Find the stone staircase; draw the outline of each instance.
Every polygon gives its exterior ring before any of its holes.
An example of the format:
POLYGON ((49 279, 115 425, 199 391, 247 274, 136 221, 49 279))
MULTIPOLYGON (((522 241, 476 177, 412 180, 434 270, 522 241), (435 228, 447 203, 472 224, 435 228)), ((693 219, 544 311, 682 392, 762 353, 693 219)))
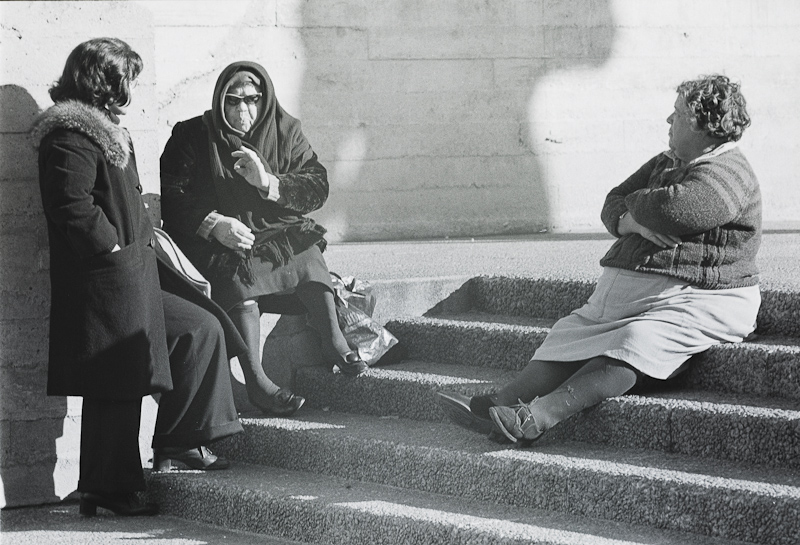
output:
POLYGON ((335 375, 318 366, 298 370, 295 390, 308 399, 306 406, 292 419, 244 418, 245 433, 220 443, 215 449, 236 462, 230 470, 216 473, 182 472, 150 475, 150 492, 166 514, 304 543, 427 544, 725 544, 798 545, 800 535, 800 290, 764 288, 757 337, 744 344, 718 346, 695 358, 690 371, 674 381, 609 400, 560 424, 533 446, 525 449, 497 443, 449 423, 437 403, 435 391, 448 389, 470 394, 489 392, 522 369, 555 320, 584 303, 593 288, 593 282, 546 277, 484 276, 472 278, 443 301, 431 301, 424 316, 390 318, 386 326, 409 348, 409 359, 397 365, 374 368, 358 379, 335 375))

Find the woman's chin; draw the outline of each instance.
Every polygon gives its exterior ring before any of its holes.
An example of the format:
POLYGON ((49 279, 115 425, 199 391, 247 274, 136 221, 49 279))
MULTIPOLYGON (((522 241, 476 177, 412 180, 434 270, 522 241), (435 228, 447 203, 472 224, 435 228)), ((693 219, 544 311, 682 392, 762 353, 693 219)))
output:
POLYGON ((247 133, 251 129, 253 124, 251 120, 239 120, 230 124, 234 127, 234 128, 244 133, 247 133))

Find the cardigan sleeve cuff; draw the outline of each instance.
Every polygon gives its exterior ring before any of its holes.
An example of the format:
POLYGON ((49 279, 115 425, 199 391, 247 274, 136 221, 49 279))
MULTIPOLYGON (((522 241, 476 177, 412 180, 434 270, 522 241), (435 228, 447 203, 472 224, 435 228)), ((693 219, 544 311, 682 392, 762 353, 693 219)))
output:
POLYGON ((223 216, 223 215, 215 211, 213 211, 208 214, 199 227, 196 232, 197 235, 206 240, 208 240, 211 234, 211 232, 216 225, 223 216))
POLYGON ((273 179, 270 184, 268 191, 266 191, 259 189, 259 193, 263 199, 274 202, 277 202, 280 198, 280 181, 277 177, 273 177, 273 179))

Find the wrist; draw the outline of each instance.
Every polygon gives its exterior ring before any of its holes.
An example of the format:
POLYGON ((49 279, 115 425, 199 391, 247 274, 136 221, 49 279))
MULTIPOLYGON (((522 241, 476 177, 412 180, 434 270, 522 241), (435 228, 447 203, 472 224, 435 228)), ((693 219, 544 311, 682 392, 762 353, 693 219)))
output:
POLYGON ((197 235, 204 239, 209 240, 212 232, 219 222, 224 216, 215 211, 212 211, 206 216, 196 232, 197 235))
POLYGON ((626 210, 618 217, 617 230, 618 235, 622 236, 629 233, 627 229, 623 230, 623 225, 625 218, 629 215, 629 211, 626 210))

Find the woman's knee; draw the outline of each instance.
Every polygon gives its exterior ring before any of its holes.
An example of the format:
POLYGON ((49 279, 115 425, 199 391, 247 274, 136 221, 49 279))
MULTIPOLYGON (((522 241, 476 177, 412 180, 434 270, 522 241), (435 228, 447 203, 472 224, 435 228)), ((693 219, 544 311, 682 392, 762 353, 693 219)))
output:
POLYGON ((589 361, 578 373, 595 371, 599 371, 602 375, 609 386, 615 390, 627 391, 636 384, 638 377, 637 371, 627 363, 621 360, 605 356, 599 356, 589 361))

